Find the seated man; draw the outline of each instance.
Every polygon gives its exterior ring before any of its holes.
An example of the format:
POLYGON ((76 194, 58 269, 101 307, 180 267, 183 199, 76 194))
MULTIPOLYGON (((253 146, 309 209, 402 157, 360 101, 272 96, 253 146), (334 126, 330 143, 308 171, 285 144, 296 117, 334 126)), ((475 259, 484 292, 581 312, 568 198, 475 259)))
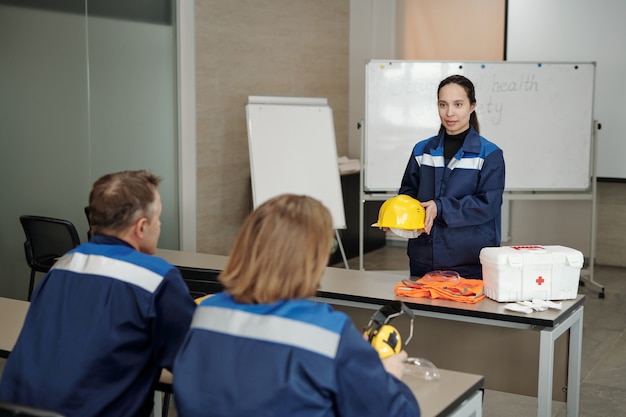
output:
POLYGON ((154 255, 160 233, 161 200, 157 188, 161 179, 145 171, 126 171, 103 176, 95 182, 89 197, 89 209, 93 238, 60 258, 35 290, 22 332, 5 366, 0 384, 0 400, 54 410, 69 417, 114 416, 150 416, 153 405, 153 388, 163 368, 170 370, 195 310, 195 304, 177 268, 154 255))

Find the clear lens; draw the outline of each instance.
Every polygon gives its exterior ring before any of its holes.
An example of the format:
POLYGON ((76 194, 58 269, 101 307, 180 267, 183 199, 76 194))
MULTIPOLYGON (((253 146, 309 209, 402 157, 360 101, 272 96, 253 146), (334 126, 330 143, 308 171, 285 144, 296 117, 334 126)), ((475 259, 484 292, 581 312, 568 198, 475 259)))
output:
POLYGON ((436 381, 440 379, 440 374, 438 368, 430 361, 424 358, 416 357, 410 357, 405 361, 404 370, 404 375, 413 375, 418 377, 426 381, 436 381))

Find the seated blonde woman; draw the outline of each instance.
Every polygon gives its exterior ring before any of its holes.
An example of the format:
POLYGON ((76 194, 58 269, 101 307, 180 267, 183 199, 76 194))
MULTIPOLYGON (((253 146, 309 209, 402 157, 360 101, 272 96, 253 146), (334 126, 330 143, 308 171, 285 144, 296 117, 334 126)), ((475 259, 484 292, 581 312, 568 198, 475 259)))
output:
POLYGON ((420 416, 419 406, 410 389, 400 380, 406 351, 382 360, 344 313, 335 311, 328 305, 309 300, 316 292, 328 260, 333 239, 333 228, 330 212, 318 201, 307 196, 282 195, 266 201, 247 217, 235 241, 227 266, 219 278, 225 290, 202 301, 196 311, 191 327, 174 364, 174 392, 179 416, 242 416, 346 416, 373 417, 420 416))

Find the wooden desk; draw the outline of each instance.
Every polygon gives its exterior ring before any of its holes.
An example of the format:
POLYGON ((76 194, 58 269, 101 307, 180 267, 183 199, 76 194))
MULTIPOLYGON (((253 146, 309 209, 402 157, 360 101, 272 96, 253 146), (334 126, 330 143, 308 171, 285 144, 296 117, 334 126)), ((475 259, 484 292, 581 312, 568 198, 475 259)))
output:
MULTIPOLYGON (((535 390, 538 401, 538 417, 551 417, 556 341, 562 335, 569 331, 569 341, 567 345, 567 391, 566 396, 568 416, 578 416, 579 406, 581 353, 582 347, 582 325, 584 296, 580 295, 575 299, 562 302, 563 310, 550 310, 528 314, 515 313, 504 309, 504 304, 487 299, 475 304, 468 304, 442 300, 403 298, 396 297, 393 289, 401 276, 371 271, 350 270, 327 267, 321 282, 317 299, 333 305, 359 309, 365 311, 370 310, 368 314, 386 304, 391 300, 400 299, 411 307, 417 316, 438 319, 444 328, 449 322, 466 323, 480 327, 499 328, 527 331, 534 334, 539 333, 539 342, 532 347, 538 354, 538 365, 535 370, 537 376, 535 390)), ((215 271, 226 263, 228 257, 160 249, 156 253, 174 265, 215 271)), ((487 359, 479 373, 486 375, 494 366, 489 362, 491 351, 483 351, 487 359)), ((466 344, 470 341, 466 339, 461 343, 456 339, 455 354, 462 357, 466 344)), ((519 369, 513 379, 533 371, 525 368, 519 369)), ((500 348, 495 340, 489 340, 494 353, 500 348)), ((414 355, 407 349, 410 356, 425 356, 425 354, 414 355)), ((499 389, 505 391, 519 393, 511 390, 499 389)))

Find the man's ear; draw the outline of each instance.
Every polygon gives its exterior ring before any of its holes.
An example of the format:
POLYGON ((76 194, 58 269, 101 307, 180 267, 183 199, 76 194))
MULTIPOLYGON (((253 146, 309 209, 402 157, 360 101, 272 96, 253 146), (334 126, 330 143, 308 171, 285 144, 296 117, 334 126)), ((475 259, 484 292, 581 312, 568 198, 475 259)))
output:
POLYGON ((135 223, 134 228, 135 235, 139 238, 143 238, 147 225, 147 218, 143 217, 142 217, 135 223))

